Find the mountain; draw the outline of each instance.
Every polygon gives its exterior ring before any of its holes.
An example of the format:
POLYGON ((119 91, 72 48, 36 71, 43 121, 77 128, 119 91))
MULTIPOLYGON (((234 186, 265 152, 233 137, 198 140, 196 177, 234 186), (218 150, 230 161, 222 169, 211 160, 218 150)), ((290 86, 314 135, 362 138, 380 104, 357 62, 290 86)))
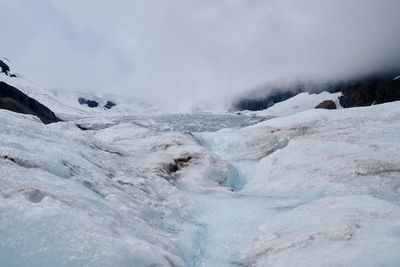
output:
POLYGON ((126 114, 149 114, 158 113, 162 111, 161 107, 153 103, 149 103, 142 100, 119 95, 84 92, 55 90, 47 88, 39 83, 31 80, 30 76, 11 62, 3 58, 2 62, 6 62, 9 70, 9 75, 0 71, 0 80, 9 85, 19 90, 47 107, 55 113, 60 119, 69 120, 74 118, 91 117, 95 120, 96 118, 126 114), (97 105, 88 105, 88 103, 97 103, 97 105))

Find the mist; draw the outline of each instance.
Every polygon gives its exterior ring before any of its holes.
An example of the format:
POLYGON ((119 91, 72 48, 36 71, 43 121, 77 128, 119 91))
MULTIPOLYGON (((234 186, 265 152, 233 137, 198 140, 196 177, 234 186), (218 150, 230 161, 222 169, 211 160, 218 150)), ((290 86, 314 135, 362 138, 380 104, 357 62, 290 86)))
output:
POLYGON ((236 95, 264 83, 283 79, 339 79, 387 69, 400 68, 400 21, 398 17, 400 1, 394 0, 308 0, 304 1, 286 0, 206 0, 180 1, 176 0, 110 1, 47 0, 37 1, 13 0, 0 3, 3 24, 0 28, 1 40, 1 56, 7 57, 37 80, 53 89, 122 94, 127 96, 160 101, 179 110, 187 110, 197 105, 212 104, 223 107, 236 95))

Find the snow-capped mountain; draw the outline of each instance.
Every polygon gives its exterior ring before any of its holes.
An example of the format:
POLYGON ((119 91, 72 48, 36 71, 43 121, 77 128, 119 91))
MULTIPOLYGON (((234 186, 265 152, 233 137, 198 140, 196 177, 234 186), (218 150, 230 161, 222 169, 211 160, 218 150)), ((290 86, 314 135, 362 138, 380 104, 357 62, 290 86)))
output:
POLYGON ((124 96, 109 94, 89 93, 85 92, 65 91, 59 91, 47 88, 37 82, 30 79, 28 74, 25 74, 24 71, 17 67, 10 61, 3 58, 2 62, 8 65, 11 75, 7 75, 4 73, 0 73, 0 80, 20 90, 24 93, 35 99, 55 112, 61 119, 68 119, 87 116, 102 117, 112 116, 116 114, 120 115, 127 114, 152 114, 162 112, 161 107, 153 103, 149 103, 139 99, 135 99, 124 96), (88 107, 87 101, 95 102, 96 106, 88 107))
POLYGON ((263 114, 272 118, 227 114, 149 114, 124 105, 123 99, 50 91, 22 77, 12 77, 0 72, 0 80, 20 90, 54 111, 64 121, 45 125, 37 117, 0 109, 0 234, 0 266, 61 266, 319 266, 399 266, 400 222, 400 101, 365 107, 331 110, 313 109, 322 100, 338 101, 339 94, 301 94, 277 104, 263 114), (79 98, 96 101, 99 105, 94 108, 79 104, 79 98), (104 110, 107 101, 115 102, 116 106, 104 110))

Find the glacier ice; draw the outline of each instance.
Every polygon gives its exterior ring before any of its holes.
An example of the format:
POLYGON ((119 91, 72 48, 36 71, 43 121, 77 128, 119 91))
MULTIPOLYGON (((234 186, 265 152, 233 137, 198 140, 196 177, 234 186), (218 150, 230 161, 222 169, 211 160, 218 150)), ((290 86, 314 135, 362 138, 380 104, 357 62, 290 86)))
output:
POLYGON ((396 102, 371 107, 333 110, 312 110, 261 122, 247 117, 214 115, 193 116, 193 128, 186 128, 191 114, 163 116, 89 115, 77 112, 69 116, 69 121, 45 126, 34 117, 0 110, 0 266, 260 266, 399 266, 400 258, 397 249, 400 244, 400 179, 400 104, 396 102), (92 130, 82 131, 75 126, 79 123, 91 126, 92 130))

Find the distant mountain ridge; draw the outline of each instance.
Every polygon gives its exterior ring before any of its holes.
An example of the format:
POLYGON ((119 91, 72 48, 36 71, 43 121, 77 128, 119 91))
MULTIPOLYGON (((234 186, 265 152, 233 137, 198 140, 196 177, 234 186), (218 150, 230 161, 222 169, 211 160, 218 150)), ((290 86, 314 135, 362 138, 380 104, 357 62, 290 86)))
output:
POLYGON ((299 81, 276 84, 272 83, 250 91, 236 99, 231 106, 231 110, 235 111, 246 110, 254 111, 267 109, 275 104, 286 100, 302 92, 315 93, 319 93, 324 91, 332 93, 336 93, 341 92, 343 95, 339 98, 341 106, 346 108, 348 107, 365 106, 400 100, 400 79, 398 78, 400 70, 367 75, 357 78, 343 80, 322 82, 304 81, 299 81))

